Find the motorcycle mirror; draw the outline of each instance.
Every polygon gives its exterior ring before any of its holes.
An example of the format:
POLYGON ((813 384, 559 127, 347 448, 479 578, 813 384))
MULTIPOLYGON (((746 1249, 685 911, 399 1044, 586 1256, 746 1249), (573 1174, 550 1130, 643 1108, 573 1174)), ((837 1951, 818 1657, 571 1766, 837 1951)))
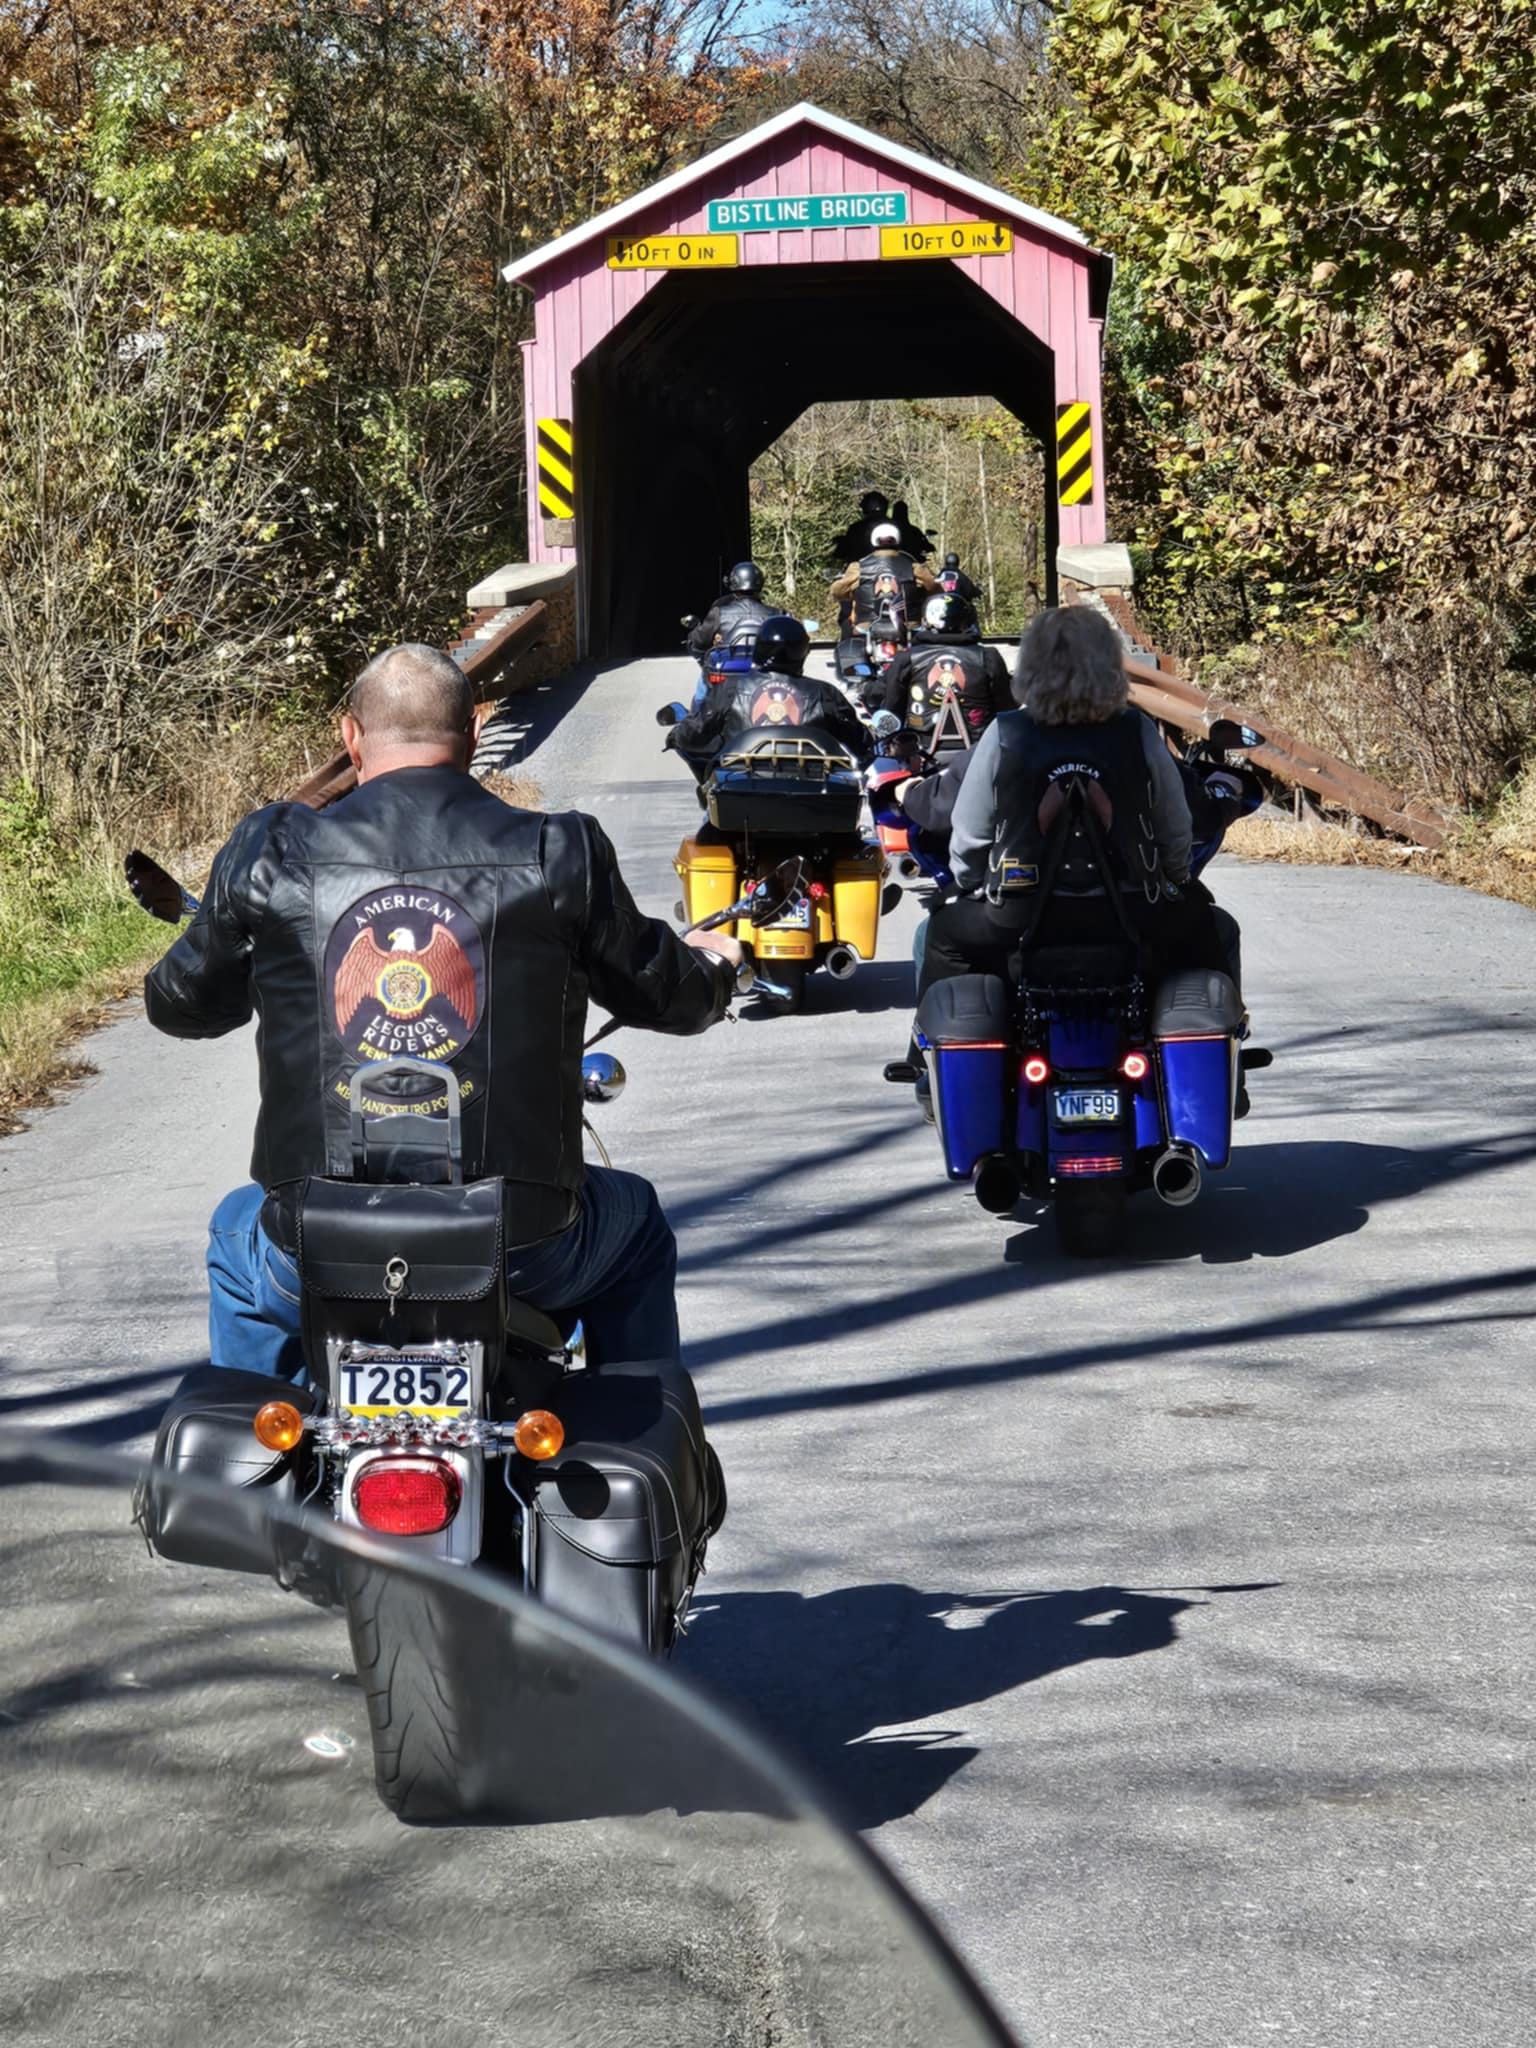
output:
POLYGON ((1247 751, 1264 744, 1263 735, 1250 726, 1225 717, 1213 721, 1209 729, 1208 737, 1210 745, 1219 751, 1247 751))
POLYGON ((803 858, 795 857, 781 862, 769 877, 763 878, 753 896, 749 916, 754 927, 768 924, 781 915, 800 889, 804 868, 803 858))
POLYGON ((659 727, 670 728, 682 722, 688 715, 686 707, 677 701, 659 708, 654 716, 659 727))
POLYGON ((698 623, 697 615, 688 614, 682 616, 680 623, 684 630, 691 631, 698 623))
POLYGON ((626 1071, 618 1058, 606 1053, 586 1053, 582 1060, 583 1101, 590 1104, 606 1103, 616 1099, 622 1093, 627 1081, 626 1071))
POLYGON ((901 720, 893 711, 882 709, 873 714, 871 721, 872 730, 876 737, 883 739, 891 736, 901 730, 901 720))
POLYGON ((125 856, 124 870, 130 889, 141 906, 153 916, 168 923, 177 924, 197 909, 197 902, 163 866, 137 848, 125 856))

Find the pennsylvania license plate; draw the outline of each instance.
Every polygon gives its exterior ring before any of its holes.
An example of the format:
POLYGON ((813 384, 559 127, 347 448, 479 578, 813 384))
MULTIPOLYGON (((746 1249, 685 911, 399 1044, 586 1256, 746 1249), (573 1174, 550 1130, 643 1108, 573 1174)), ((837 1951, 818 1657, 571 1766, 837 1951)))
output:
POLYGON ((776 917, 766 929, 809 931, 811 924, 812 904, 807 896, 801 902, 786 909, 780 916, 776 917))
POLYGON ((368 1417, 397 1413, 436 1418, 450 1418, 465 1414, 470 1396, 470 1373, 467 1365, 439 1359, 394 1359, 387 1361, 341 1362, 337 1368, 341 1406, 351 1414, 368 1417))
POLYGON ((1077 1125, 1114 1124, 1119 1122, 1121 1114, 1120 1094, 1116 1088, 1074 1089, 1059 1088, 1053 1091, 1054 1118, 1059 1126, 1077 1125))

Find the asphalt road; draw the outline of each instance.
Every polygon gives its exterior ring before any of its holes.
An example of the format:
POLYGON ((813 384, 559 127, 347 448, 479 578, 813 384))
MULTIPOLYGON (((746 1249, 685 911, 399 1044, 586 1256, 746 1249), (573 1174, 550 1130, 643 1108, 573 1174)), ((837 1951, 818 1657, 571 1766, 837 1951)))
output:
MULTIPOLYGON (((1136 1204, 1130 1252, 1107 1266, 1066 1264, 1032 1214, 993 1219, 942 1180, 933 1138, 878 1070, 905 1043, 910 909, 886 925, 887 957, 845 984, 815 985, 803 1017, 753 1016, 694 1041, 621 1036, 630 1088, 600 1115, 615 1160, 654 1177, 680 1232, 684 1330, 734 1502, 681 1663, 762 1721, 821 1778, 937 1914, 1029 2041, 1071 2048, 1264 2048, 1268 2043, 1503 2048, 1530 2038, 1533 1982, 1530 1314, 1536 1277, 1536 917, 1399 874, 1221 865, 1213 879, 1244 925, 1249 1004, 1277 1065, 1258 1077, 1235 1163, 1189 1211, 1136 1204)), ((0 1417, 132 1446, 200 1344, 202 1227, 216 1197, 243 1174, 254 1082, 249 1042, 175 1046, 129 1018, 94 1041, 99 1077, 0 1149, 0 1417)), ((654 705, 684 687, 686 664, 646 662, 539 695, 530 707, 530 762, 550 804, 591 808, 613 835, 641 903, 664 914, 677 894, 669 859, 694 810, 685 771, 660 753, 654 705)), ((0 1669, 36 1627, 15 1599, 0 1612, 0 1669)), ((232 1618, 251 1587, 199 1592, 232 1618)))

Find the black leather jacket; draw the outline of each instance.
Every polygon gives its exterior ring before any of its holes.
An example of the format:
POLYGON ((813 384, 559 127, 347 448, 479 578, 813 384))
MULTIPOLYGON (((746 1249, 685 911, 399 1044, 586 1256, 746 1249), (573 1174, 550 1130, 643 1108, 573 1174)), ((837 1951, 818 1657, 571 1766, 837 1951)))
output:
MULTIPOLYGON (((288 1190, 263 1211, 270 1232, 291 1249, 293 1200, 304 1175, 351 1173, 348 1084, 357 1067, 400 1053, 450 1065, 462 1104, 465 1177, 506 1176, 509 1244, 526 1243, 569 1224, 583 1177, 580 1064, 589 997, 629 1024, 683 1035, 705 1029, 724 1013, 733 985, 728 970, 683 944, 664 922, 640 915, 621 877, 610 841, 591 817, 514 810, 453 767, 411 767, 370 779, 327 811, 277 803, 246 818, 217 856, 200 911, 145 981, 149 1021, 174 1037, 219 1037, 256 1017, 261 1096, 251 1173, 267 1190, 288 1190)), ((446 1130, 446 1097, 421 1078, 383 1077, 369 1101, 370 1136, 388 1124, 423 1141, 446 1130)))
POLYGON ((766 618, 777 615, 761 599, 743 593, 731 593, 721 596, 688 635, 687 650, 700 661, 718 641, 730 646, 740 628, 760 625, 766 618))
POLYGON ((811 727, 841 744, 862 766, 873 753, 873 737, 845 694, 837 686, 816 678, 789 677, 754 669, 713 686, 705 703, 672 728, 667 743, 698 765, 699 771, 712 762, 727 739, 751 728, 775 728, 791 733, 811 727))
MULTIPOLYGON (((973 745, 994 718, 1015 708, 1008 671, 998 649, 980 644, 976 638, 921 630, 912 633, 912 646, 899 652, 887 671, 881 707, 892 712, 916 730, 931 731, 948 690, 952 687, 973 745)), ((945 745, 960 745, 958 738, 946 731, 945 745)))

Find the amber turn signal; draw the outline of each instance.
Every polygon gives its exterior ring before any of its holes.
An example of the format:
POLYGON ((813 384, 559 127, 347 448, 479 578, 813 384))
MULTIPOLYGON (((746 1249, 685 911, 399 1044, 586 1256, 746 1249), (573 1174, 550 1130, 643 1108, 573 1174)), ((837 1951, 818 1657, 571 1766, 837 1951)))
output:
POLYGON ((531 1409, 523 1413, 514 1426, 513 1441, 518 1452, 531 1460, 542 1461, 552 1458, 561 1450, 565 1440, 564 1427, 559 1418, 551 1412, 543 1409, 531 1409))
POLYGON ((274 1400, 266 1403, 256 1412, 252 1427, 258 1440, 268 1451, 289 1452, 301 1442, 305 1418, 294 1405, 286 1401, 274 1400))

